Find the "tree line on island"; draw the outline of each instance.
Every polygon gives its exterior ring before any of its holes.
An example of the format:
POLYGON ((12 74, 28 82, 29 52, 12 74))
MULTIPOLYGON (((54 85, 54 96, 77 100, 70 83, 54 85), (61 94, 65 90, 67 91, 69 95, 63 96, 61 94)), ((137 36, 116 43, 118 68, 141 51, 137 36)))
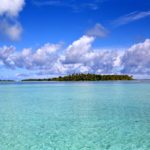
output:
POLYGON ((100 81, 115 80, 133 80, 133 77, 128 75, 108 75, 92 74, 86 74, 78 73, 80 74, 75 74, 63 76, 56 77, 52 78, 38 79, 25 79, 21 81, 100 81))
POLYGON ((0 82, 15 82, 12 80, 0 80, 0 82))

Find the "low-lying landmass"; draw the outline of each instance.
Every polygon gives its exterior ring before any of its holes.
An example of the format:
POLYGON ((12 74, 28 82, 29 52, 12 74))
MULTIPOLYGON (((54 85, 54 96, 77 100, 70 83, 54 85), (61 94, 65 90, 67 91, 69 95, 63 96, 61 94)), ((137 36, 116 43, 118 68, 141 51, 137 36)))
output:
POLYGON ((12 80, 0 80, 0 82, 15 82, 12 80))
POLYGON ((99 81, 114 80, 133 80, 133 77, 128 75, 108 75, 92 74, 73 74, 71 75, 67 75, 62 77, 62 76, 57 77, 53 78, 41 79, 25 79, 21 81, 99 81))

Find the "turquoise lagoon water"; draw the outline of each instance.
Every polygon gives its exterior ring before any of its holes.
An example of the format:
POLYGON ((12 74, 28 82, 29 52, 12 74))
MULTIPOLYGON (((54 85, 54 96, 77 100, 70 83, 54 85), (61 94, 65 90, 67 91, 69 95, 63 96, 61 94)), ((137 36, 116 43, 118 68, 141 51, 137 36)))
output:
POLYGON ((22 83, 8 84, 0 84, 0 150, 150 150, 150 81, 127 81, 125 82, 62 82, 40 83, 28 83, 20 84, 22 83))

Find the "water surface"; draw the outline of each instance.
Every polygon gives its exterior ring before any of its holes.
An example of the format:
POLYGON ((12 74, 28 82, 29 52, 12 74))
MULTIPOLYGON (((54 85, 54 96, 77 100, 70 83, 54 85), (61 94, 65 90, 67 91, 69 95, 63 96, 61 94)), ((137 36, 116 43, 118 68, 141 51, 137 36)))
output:
POLYGON ((103 82, 51 82, 33 83, 31 82, 23 84, 19 83, 0 84, 0 150, 150 150, 150 81, 142 81, 119 81, 109 82, 111 81, 103 82))

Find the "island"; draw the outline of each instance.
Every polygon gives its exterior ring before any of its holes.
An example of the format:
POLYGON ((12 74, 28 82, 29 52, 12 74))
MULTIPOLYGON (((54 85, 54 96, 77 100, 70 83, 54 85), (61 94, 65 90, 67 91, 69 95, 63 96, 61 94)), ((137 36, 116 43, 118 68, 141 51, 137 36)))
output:
POLYGON ((28 79, 20 80, 24 82, 25 81, 101 81, 116 80, 133 80, 133 77, 128 75, 107 75, 95 74, 91 74, 87 73, 89 74, 74 74, 63 76, 56 77, 52 78, 38 79, 28 79))
POLYGON ((0 82, 14 82, 14 80, 0 80, 0 82))

